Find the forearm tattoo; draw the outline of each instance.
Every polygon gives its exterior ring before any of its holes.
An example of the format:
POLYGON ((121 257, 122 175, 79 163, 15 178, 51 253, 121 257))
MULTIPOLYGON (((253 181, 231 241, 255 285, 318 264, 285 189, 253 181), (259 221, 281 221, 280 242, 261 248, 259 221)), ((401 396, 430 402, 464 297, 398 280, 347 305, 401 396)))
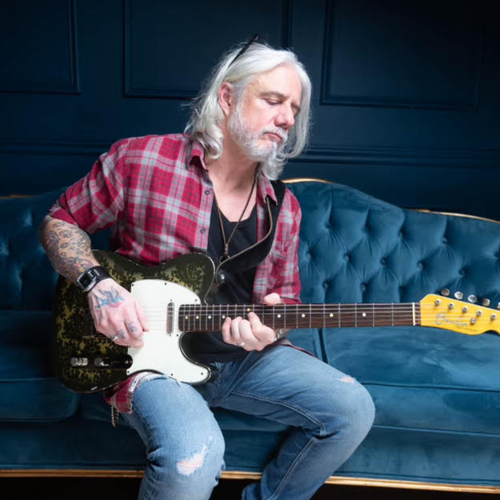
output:
POLYGON ((43 222, 40 228, 40 240, 46 252, 49 259, 57 272, 73 282, 86 270, 96 265, 92 255, 90 239, 86 232, 77 227, 63 221, 58 221, 54 219, 46 218, 43 222))

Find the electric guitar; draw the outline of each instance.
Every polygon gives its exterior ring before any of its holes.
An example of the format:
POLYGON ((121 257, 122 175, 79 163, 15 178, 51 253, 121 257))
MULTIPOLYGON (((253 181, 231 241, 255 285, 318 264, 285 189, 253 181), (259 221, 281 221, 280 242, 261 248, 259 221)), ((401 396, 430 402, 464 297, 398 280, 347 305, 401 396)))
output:
POLYGON ((143 335, 144 346, 140 348, 119 346, 95 330, 86 295, 74 284, 61 277, 57 285, 54 312, 54 327, 53 343, 55 372, 65 386, 76 392, 91 393, 107 389, 138 372, 145 371, 157 372, 190 384, 204 383, 212 377, 212 368, 192 360, 183 348, 182 339, 186 332, 219 332, 226 317, 244 317, 250 312, 255 312, 264 324, 274 329, 399 326, 421 326, 442 328, 469 335, 476 335, 489 331, 500 333, 500 311, 438 295, 427 295, 420 302, 384 304, 377 303, 339 304, 311 304, 266 306, 260 305, 210 305, 205 302, 214 282, 215 265, 210 258, 202 254, 185 255, 155 267, 146 267, 114 253, 94 251, 96 258, 115 280, 139 300, 148 319, 150 330, 143 335))

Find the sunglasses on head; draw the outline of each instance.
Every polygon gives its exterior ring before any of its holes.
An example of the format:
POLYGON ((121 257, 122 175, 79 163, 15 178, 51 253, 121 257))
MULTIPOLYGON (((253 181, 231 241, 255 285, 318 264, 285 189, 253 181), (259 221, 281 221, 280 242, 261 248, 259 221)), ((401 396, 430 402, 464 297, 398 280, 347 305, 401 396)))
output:
POLYGON ((263 40, 263 38, 258 34, 254 34, 245 44, 242 48, 234 58, 229 65, 230 66, 243 54, 244 54, 251 45, 255 42, 260 39, 263 40))

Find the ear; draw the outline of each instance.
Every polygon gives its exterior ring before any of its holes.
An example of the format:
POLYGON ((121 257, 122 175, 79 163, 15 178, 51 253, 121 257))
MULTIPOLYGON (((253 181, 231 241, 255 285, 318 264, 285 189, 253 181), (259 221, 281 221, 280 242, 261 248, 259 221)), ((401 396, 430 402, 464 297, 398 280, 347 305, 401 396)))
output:
POLYGON ((218 96, 219 98, 219 104, 225 116, 229 115, 234 104, 233 93, 233 87, 229 82, 224 82, 220 87, 218 96))

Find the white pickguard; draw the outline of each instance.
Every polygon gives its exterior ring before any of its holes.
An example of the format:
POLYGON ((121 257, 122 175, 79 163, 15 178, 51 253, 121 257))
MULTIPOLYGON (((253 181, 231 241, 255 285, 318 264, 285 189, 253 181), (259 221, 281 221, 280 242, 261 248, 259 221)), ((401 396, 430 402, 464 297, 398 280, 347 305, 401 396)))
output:
POLYGON ((179 330, 178 316, 179 306, 187 304, 200 304, 200 300, 196 294, 183 286, 163 280, 147 280, 132 282, 131 293, 141 304, 148 320, 150 331, 144 333, 143 338, 144 345, 140 348, 129 348, 128 353, 133 359, 132 366, 126 371, 129 375, 141 371, 152 371, 161 373, 180 381, 192 384, 201 383, 207 381, 211 375, 210 369, 202 365, 196 364, 188 360, 183 354, 180 347, 180 341, 184 332, 179 330), (170 328, 171 334, 167 330, 167 321, 168 307, 171 302, 174 306, 173 323, 170 328))

